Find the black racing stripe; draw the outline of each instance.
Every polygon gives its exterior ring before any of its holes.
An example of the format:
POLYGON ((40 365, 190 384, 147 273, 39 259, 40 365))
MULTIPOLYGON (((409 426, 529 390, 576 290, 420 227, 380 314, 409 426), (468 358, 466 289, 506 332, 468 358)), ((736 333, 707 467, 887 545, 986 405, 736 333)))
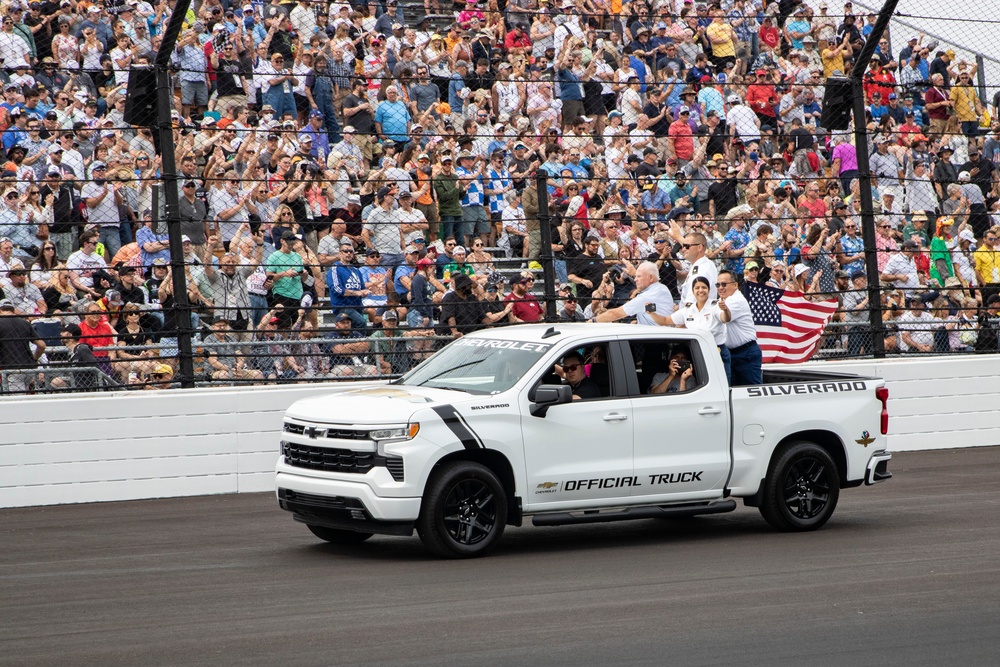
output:
POLYGON ((457 412, 451 404, 431 408, 442 418, 442 419, 447 426, 462 443, 466 449, 476 449, 483 448, 482 442, 457 412))

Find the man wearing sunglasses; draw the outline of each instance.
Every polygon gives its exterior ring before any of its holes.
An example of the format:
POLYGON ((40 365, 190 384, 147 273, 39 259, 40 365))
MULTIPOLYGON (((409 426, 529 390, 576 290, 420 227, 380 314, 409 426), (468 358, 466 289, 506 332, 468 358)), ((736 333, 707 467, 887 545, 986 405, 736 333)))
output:
POLYGON ((749 303, 740 291, 735 272, 724 270, 719 273, 715 285, 719 296, 718 305, 721 320, 726 326, 726 346, 730 352, 731 364, 731 386, 762 384, 762 353, 757 341, 757 334, 749 303))
POLYGON ((692 291, 692 285, 695 278, 704 276, 709 282, 710 289, 709 300, 714 300, 718 298, 718 292, 715 286, 718 279, 718 270, 714 262, 706 256, 707 249, 706 238, 702 233, 691 233, 686 236, 682 245, 682 253, 691 266, 681 290, 680 304, 694 303, 694 297, 692 291))
POLYGON ((345 237, 341 242, 339 259, 330 269, 327 274, 326 279, 332 310, 335 316, 346 314, 355 328, 362 329, 368 325, 362 313, 362 299, 372 293, 366 288, 362 275, 355 263, 355 248, 352 242, 345 237))

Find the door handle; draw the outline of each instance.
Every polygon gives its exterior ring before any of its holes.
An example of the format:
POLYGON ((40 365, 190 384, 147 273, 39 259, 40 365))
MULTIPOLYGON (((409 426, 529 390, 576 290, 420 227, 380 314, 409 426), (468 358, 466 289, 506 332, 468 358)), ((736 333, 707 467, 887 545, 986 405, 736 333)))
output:
POLYGON ((628 416, 624 414, 616 413, 609 413, 603 417, 603 420, 607 422, 623 421, 627 420, 628 416))
POLYGON ((700 415, 709 415, 720 414, 723 410, 720 408, 708 406, 699 410, 698 413, 700 415))

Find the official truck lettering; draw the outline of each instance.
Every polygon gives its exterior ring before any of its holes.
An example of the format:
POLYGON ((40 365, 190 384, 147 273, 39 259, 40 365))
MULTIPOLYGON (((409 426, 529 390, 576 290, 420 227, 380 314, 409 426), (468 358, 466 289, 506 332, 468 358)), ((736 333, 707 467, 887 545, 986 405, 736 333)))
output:
POLYGON ((864 391, 867 387, 865 382, 859 381, 851 382, 835 382, 788 385, 768 385, 747 387, 748 397, 778 396, 797 394, 801 395, 806 394, 843 392, 856 391, 864 391))
POLYGON ((684 483, 696 481, 702 481, 701 476, 704 471, 689 472, 666 474, 659 474, 649 475, 649 485, 669 484, 684 483))
POLYGON ((627 477, 618 477, 600 478, 584 480, 574 480, 566 481, 563 488, 564 491, 572 491, 597 488, 600 489, 641 486, 638 476, 629 476, 627 477))
MULTIPOLYGON (((637 475, 632 477, 604 478, 599 478, 584 480, 574 480, 566 481, 561 490, 566 491, 586 490, 595 488, 599 489, 643 486, 637 475)), ((650 486, 658 485, 684 483, 702 481, 701 477, 704 471, 690 471, 681 473, 653 474, 648 476, 650 486)), ((536 493, 549 492, 545 491, 536 491, 536 493)))

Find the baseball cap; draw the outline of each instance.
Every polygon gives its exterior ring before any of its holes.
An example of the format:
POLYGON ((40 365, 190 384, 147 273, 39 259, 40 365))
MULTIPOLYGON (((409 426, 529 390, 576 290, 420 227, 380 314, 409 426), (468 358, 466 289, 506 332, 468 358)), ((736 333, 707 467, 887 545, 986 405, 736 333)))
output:
POLYGON ((15 306, 12 300, 8 299, 2 299, 0 302, 0 310, 14 310, 15 306))
POLYGON ((382 313, 382 319, 387 320, 398 321, 398 312, 394 309, 388 309, 382 313))
POLYGON ((341 312, 335 319, 335 323, 338 323, 342 321, 351 321, 351 319, 349 315, 345 312, 341 312))

